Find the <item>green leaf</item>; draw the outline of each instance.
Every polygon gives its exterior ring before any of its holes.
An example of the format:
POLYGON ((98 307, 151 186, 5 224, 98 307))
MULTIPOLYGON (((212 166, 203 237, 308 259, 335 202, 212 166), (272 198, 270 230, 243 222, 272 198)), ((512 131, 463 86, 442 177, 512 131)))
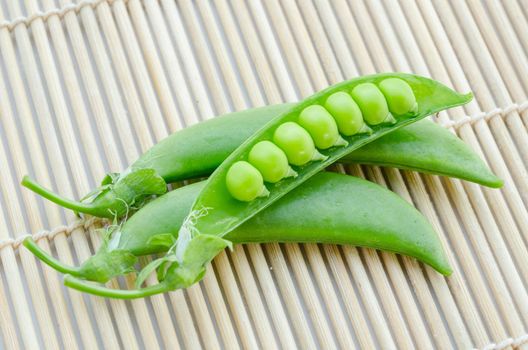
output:
POLYGON ((120 173, 108 173, 103 179, 101 182, 101 186, 103 186, 113 184, 117 182, 120 177, 120 173))
POLYGON ((137 276, 135 284, 136 288, 140 288, 143 283, 154 270, 158 269, 158 277, 162 276, 161 280, 163 280, 167 271, 171 266, 172 264, 176 262, 176 258, 174 254, 167 254, 167 255, 152 261, 143 268, 137 276), (161 270, 157 268, 160 266, 161 270))
POLYGON ((214 235, 200 234, 190 240, 184 253, 182 265, 193 268, 194 267, 203 266, 208 263, 223 250, 227 247, 232 248, 232 242, 229 241, 214 235))
POLYGON ((103 283, 114 277, 126 274, 135 271, 134 266, 138 258, 128 251, 127 250, 119 249, 110 251, 106 251, 106 249, 102 249, 82 264, 79 269, 79 275, 86 279, 103 283))
POLYGON ((166 183, 162 177, 158 175, 154 169, 138 169, 132 171, 132 172, 121 178, 114 184, 113 190, 116 196, 129 204, 148 195, 159 195, 164 194, 167 190, 166 183))
POLYGON ((88 193, 83 197, 79 200, 82 202, 91 201, 89 202, 93 201, 98 197, 99 197, 105 193, 112 189, 113 184, 116 183, 119 178, 120 174, 118 173, 108 173, 103 179, 100 186, 96 188, 92 191, 88 193))
POLYGON ((162 247, 167 248, 167 250, 172 247, 175 243, 176 239, 172 234, 168 233, 164 233, 162 234, 158 234, 153 236, 147 241, 147 245, 150 246, 162 247))
POLYGON ((197 282, 202 279, 206 271, 205 266, 218 254, 227 247, 232 248, 232 242, 213 235, 200 234, 191 239, 186 246, 183 254, 183 258, 180 264, 174 263, 169 269, 165 277, 167 282, 175 288, 185 288, 197 282))
POLYGON ((163 257, 152 261, 143 268, 138 275, 135 282, 135 288, 137 289, 141 288, 141 286, 151 273, 157 269, 160 265, 166 261, 167 261, 166 257, 163 257))
POLYGON ((159 282, 162 282, 165 278, 169 268, 170 268, 173 262, 171 261, 165 261, 158 267, 157 272, 157 278, 159 282))

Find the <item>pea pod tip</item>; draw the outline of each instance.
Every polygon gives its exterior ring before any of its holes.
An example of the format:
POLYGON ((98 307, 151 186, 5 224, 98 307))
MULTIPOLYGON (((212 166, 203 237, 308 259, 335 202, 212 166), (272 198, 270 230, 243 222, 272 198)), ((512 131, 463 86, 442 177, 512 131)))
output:
POLYGON ((497 177, 495 181, 491 185, 490 183, 490 187, 497 188, 502 188, 504 185, 504 180, 498 177, 497 177))
POLYGON ((31 177, 30 179, 29 175, 24 175, 22 178, 21 182, 20 183, 22 186, 27 187, 30 182, 31 182, 31 177))
POLYGON ((466 102, 467 102, 471 101, 474 97, 474 96, 473 92, 470 91, 464 94, 462 94, 466 102))

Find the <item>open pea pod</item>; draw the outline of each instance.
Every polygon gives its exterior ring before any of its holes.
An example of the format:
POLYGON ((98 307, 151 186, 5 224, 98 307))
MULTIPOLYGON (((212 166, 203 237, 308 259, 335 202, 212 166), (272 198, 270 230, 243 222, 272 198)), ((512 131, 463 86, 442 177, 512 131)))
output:
MULTIPOLYGON (((189 217, 191 228, 194 232, 222 236, 235 228, 327 166, 364 145, 398 129, 445 109, 467 103, 472 99, 472 94, 460 94, 433 80, 415 75, 399 73, 384 73, 357 78, 334 85, 300 102, 268 123, 240 146, 215 170, 193 205, 189 217), (290 164, 298 176, 285 178, 275 183, 265 183, 265 185, 270 194, 247 201, 237 200, 228 188, 226 178, 231 167, 239 161, 247 161, 251 150, 258 142, 274 140, 277 129, 288 123, 298 123, 300 115, 308 108, 325 104, 329 97, 338 92, 349 94, 359 86, 370 84, 376 86, 391 78, 400 79, 407 83, 412 90, 416 103, 408 113, 397 115, 393 113, 393 120, 376 124, 367 118, 371 107, 376 114, 378 107, 375 103, 369 104, 365 101, 366 108, 361 110, 364 118, 371 129, 371 133, 359 133, 348 136, 339 134, 347 143, 325 149, 316 149, 323 156, 300 166, 290 164)), ((361 98, 368 100, 368 96, 359 96, 353 100, 361 106, 361 98)))
POLYGON ((192 207, 179 232, 178 238, 169 252, 173 257, 170 272, 176 288, 189 286, 197 280, 191 271, 201 274, 206 265, 218 252, 219 246, 228 244, 222 237, 245 222, 326 167, 356 149, 393 131, 422 119, 441 110, 466 103, 472 99, 472 94, 461 95, 433 80, 414 75, 399 73, 385 73, 357 78, 330 87, 304 100, 269 122, 241 145, 218 167, 208 180, 192 207), (211 248, 206 247, 199 253, 203 261, 202 270, 196 268, 199 264, 194 260, 190 271, 186 266, 186 259, 190 259, 189 247, 195 248, 194 239, 202 240, 202 234, 210 241, 211 248), (282 176, 277 181, 276 170, 282 171, 282 176))
MULTIPOLYGON (((386 250, 413 257, 431 266, 446 276, 452 272, 435 230, 416 209, 394 193, 374 183, 352 176, 328 172, 320 172, 252 218, 229 233, 224 238, 235 243, 303 242, 354 245, 386 250)), ((112 233, 112 238, 104 243, 97 253, 78 267, 66 266, 41 249, 31 238, 26 239, 23 244, 46 263, 61 272, 71 274, 66 280, 67 285, 83 291, 103 296, 121 298, 137 298, 174 289, 173 280, 162 280, 171 272, 165 269, 173 258, 168 253, 138 275, 139 284, 146 275, 156 270, 163 283, 150 289, 122 290, 109 289, 85 280, 105 282, 112 278, 132 271, 138 256, 159 253, 166 253, 177 239, 179 230, 192 204, 204 186, 205 180, 172 191, 150 202, 112 233)))

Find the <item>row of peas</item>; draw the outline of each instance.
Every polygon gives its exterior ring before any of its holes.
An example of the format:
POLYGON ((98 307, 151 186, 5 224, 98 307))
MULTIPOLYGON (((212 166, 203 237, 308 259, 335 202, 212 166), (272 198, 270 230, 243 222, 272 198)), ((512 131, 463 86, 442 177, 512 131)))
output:
POLYGON ((254 145, 249 154, 248 161, 238 161, 231 166, 226 175, 226 184, 230 193, 235 199, 248 202, 260 197, 268 196, 270 194, 263 182, 275 183, 285 178, 298 176, 290 165, 301 166, 311 161, 321 161, 327 158, 316 150, 344 146, 349 143, 341 137, 373 132, 368 125, 391 124, 396 122, 392 114, 399 115, 417 112, 417 104, 412 88, 403 79, 389 78, 384 80, 377 86, 372 83, 359 84, 349 93, 337 92, 329 96, 323 106, 315 104, 304 108, 300 114, 297 122, 285 122, 275 130, 272 141, 261 141, 254 145))

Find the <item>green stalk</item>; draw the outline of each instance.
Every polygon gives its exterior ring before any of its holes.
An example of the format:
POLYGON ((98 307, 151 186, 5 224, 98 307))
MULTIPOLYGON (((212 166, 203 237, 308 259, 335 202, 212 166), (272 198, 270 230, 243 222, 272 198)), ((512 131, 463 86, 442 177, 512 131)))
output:
POLYGON ((50 190, 45 188, 32 179, 27 175, 22 178, 21 184, 25 187, 47 199, 61 206, 72 210, 76 212, 80 212, 96 216, 101 216, 100 209, 96 208, 90 203, 84 203, 65 198, 55 193, 50 190))
POLYGON ((123 299, 132 299, 145 297, 170 291, 174 289, 168 283, 162 282, 158 284, 144 288, 132 290, 123 290, 111 289, 99 284, 94 284, 67 274, 64 278, 64 284, 69 287, 80 291, 103 297, 123 299))
POLYGON ((64 264, 55 258, 45 251, 34 241, 32 237, 29 237, 24 240, 22 244, 30 251, 41 260, 51 267, 60 272, 63 273, 81 277, 81 275, 78 267, 68 266, 64 264))

